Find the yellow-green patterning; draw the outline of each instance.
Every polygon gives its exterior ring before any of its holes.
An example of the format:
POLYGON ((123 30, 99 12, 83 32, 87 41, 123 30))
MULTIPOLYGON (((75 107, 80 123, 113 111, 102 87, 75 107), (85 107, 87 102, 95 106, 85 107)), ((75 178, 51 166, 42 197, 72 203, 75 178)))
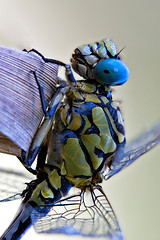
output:
POLYGON ((33 49, 31 51, 39 55, 44 61, 64 66, 66 70, 66 81, 59 79, 59 85, 55 94, 48 108, 46 105, 42 89, 35 70, 34 74, 39 90, 44 112, 44 119, 31 146, 29 154, 23 151, 22 158, 19 159, 27 169, 37 175, 35 180, 29 183, 27 188, 23 193, 23 200, 20 210, 13 222, 0 239, 7 240, 12 240, 19 239, 28 227, 33 224, 38 232, 77 234, 88 236, 104 236, 109 239, 124 239, 115 215, 102 189, 99 185, 104 178, 108 178, 119 171, 124 167, 129 164, 151 147, 150 141, 144 143, 145 151, 140 149, 137 155, 132 154, 127 158, 114 160, 113 156, 119 148, 123 149, 125 145, 125 133, 123 123, 123 119, 119 107, 119 103, 112 100, 111 87, 125 83, 128 78, 129 74, 128 68, 121 60, 114 44, 108 38, 101 41, 81 46, 76 48, 72 56, 71 63, 74 70, 85 79, 77 81, 74 78, 70 66, 56 60, 44 58, 40 53, 33 49), (34 171, 31 166, 36 156, 38 156, 37 166, 34 171), (78 193, 69 195, 73 186, 80 190, 78 193), (90 199, 90 205, 86 200, 87 194, 90 199))
MULTIPOLYGON (((76 49, 71 60, 73 67, 78 73, 87 79, 80 81, 74 81, 70 68, 66 67, 66 73, 69 86, 66 91, 63 101, 60 105, 56 112, 54 127, 51 133, 48 149, 47 158, 47 162, 44 166, 43 171, 47 173, 47 180, 44 180, 34 191, 32 195, 32 199, 39 204, 43 205, 45 201, 49 199, 54 202, 57 195, 53 192, 58 189, 64 188, 63 180, 67 181, 69 185, 77 187, 83 190, 98 183, 102 182, 104 169, 111 163, 107 161, 120 145, 125 143, 123 121, 118 102, 113 102, 112 98, 110 85, 114 85, 121 84, 128 79, 128 70, 125 64, 121 62, 120 58, 116 54, 115 46, 108 38, 100 42, 82 46, 76 49), (103 77, 99 77, 104 83, 98 83, 94 76, 95 67, 107 60, 108 61, 116 61, 113 63, 104 63, 104 70, 109 70, 103 77), (125 73, 119 73, 122 63, 125 73), (114 75, 111 83, 110 81, 111 75, 114 75), (81 67, 84 66, 85 70, 81 67), (116 82, 118 78, 118 83, 116 82)), ((63 89, 64 87, 60 86, 59 89, 63 89)))
POLYGON ((112 155, 120 144, 124 143, 125 139, 124 134, 123 121, 119 107, 117 102, 113 102, 112 100, 110 87, 102 86, 99 84, 81 81, 77 83, 77 87, 73 92, 71 88, 66 97, 65 101, 57 111, 56 116, 57 121, 55 123, 54 129, 52 132, 47 163, 51 166, 57 167, 60 171, 62 176, 63 176, 74 186, 79 187, 82 189, 95 183, 102 181, 102 174, 108 158, 112 155), (51 145, 56 141, 58 144, 58 149, 51 145))

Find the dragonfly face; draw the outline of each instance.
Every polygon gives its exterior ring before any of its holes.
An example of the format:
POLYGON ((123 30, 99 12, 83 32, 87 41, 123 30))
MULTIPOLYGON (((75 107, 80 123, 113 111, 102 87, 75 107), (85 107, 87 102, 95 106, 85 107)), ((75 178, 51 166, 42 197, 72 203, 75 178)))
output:
POLYGON ((73 69, 81 76, 86 79, 92 79, 98 81, 100 84, 105 85, 111 86, 120 85, 126 82, 129 76, 129 71, 126 65, 121 61, 119 57, 116 53, 116 47, 114 43, 108 39, 103 39, 102 41, 96 42, 91 43, 87 45, 83 45, 75 49, 74 53, 72 56, 71 61, 73 69))
MULTIPOLYGON (((116 47, 108 38, 99 42, 81 46, 75 50, 71 60, 73 69, 86 79, 77 82, 73 76, 70 66, 55 60, 45 58, 35 50, 32 50, 40 55, 44 61, 58 64, 65 67, 67 81, 58 87, 58 88, 48 109, 45 105, 45 101, 41 87, 39 86, 41 99, 45 116, 43 121, 36 135, 27 158, 24 154, 21 160, 24 165, 30 167, 36 156, 38 154, 37 166, 36 170, 37 180, 28 186, 22 205, 21 212, 11 226, 4 234, 2 238, 11 239, 11 228, 14 235, 19 236, 23 233, 19 228, 20 223, 25 226, 23 230, 32 223, 35 225, 38 232, 58 232, 70 234, 81 234, 87 236, 104 236, 110 239, 124 239, 115 215, 102 189, 98 184, 105 178, 107 179, 128 165, 142 154, 158 143, 160 138, 160 133, 159 126, 156 126, 154 130, 149 131, 147 137, 142 138, 142 144, 141 148, 137 145, 132 143, 128 146, 130 150, 125 152, 125 133, 123 125, 123 120, 118 103, 112 100, 111 90, 111 86, 123 84, 129 76, 129 72, 127 67, 116 54, 116 47), (67 195, 74 186, 79 190, 78 194, 67 195), (85 197, 88 194, 92 203, 87 204, 85 197), (104 171, 108 169, 108 174, 104 171)), ((38 80, 34 71, 35 79, 39 85, 38 80)))

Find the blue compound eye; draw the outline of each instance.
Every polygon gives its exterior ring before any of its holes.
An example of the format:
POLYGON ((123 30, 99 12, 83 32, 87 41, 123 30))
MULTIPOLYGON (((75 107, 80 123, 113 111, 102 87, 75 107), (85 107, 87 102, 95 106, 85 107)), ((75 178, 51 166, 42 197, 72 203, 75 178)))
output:
POLYGON ((129 70, 125 63, 118 59, 108 58, 110 59, 105 59, 99 62, 95 68, 94 71, 94 75, 96 80, 100 83, 104 85, 109 85, 111 86, 124 84, 127 80, 129 76, 129 70))

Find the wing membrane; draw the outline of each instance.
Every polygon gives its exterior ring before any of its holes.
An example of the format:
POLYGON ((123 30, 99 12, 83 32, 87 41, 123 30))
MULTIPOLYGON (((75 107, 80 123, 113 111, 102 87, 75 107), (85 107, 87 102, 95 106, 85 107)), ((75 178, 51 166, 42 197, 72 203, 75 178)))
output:
POLYGON ((0 202, 3 202, 15 200, 21 197, 21 193, 18 193, 26 188, 26 182, 30 182, 31 181, 31 177, 27 174, 13 170, 8 170, 4 168, 0 168, 0 202))
POLYGON ((144 133, 136 139, 134 140, 130 143, 123 147, 118 149, 114 156, 112 160, 112 163, 109 172, 105 175, 105 179, 108 179, 129 165, 142 155, 151 149, 155 146, 160 142, 160 121, 155 127, 148 131, 144 133))
POLYGON ((52 207, 50 212, 45 216, 38 212, 34 211, 32 215, 32 221, 37 223, 34 225, 37 232, 44 233, 62 233, 72 235, 76 234, 91 237, 106 237, 106 239, 113 239, 118 240, 123 239, 121 231, 115 215, 107 198, 100 187, 96 187, 90 192, 82 192, 76 195, 73 195, 59 201, 52 207))

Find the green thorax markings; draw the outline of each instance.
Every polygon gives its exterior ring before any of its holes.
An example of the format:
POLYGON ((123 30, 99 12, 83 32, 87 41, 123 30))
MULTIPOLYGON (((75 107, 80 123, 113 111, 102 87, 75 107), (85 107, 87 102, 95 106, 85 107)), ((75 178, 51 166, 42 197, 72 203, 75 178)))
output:
POLYGON ((99 172, 101 172, 106 161, 115 151, 119 145, 123 143, 125 139, 124 135, 123 120, 118 105, 112 101, 111 90, 109 87, 99 85, 99 84, 89 82, 79 81, 75 90, 70 89, 64 102, 57 112, 55 117, 60 121, 56 121, 52 138, 57 140, 58 147, 52 146, 52 150, 48 153, 48 163, 54 165, 60 169, 63 167, 64 176, 65 176, 67 180, 77 187, 80 187, 85 184, 88 184, 93 181, 94 176, 99 172))

